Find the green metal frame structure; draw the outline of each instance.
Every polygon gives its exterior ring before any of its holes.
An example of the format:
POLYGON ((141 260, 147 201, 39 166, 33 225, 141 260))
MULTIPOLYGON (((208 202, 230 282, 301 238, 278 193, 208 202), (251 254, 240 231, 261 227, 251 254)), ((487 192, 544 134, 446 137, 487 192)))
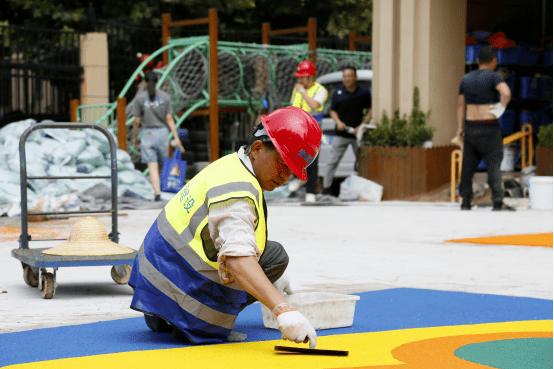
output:
MULTIPOLYGON (((217 44, 218 60, 219 107, 239 107, 248 109, 251 113, 256 114, 264 107, 270 110, 289 105, 290 95, 296 81, 293 75, 298 63, 309 58, 308 44, 301 44, 286 46, 280 46, 219 41, 217 44)), ((157 50, 141 63, 132 75, 118 97, 124 97, 138 75, 143 75, 142 71, 148 63, 168 50, 169 64, 161 69, 155 70, 160 76, 157 87, 169 93, 175 112, 184 111, 182 115, 174 115, 177 128, 197 109, 209 107, 209 80, 214 77, 209 75, 209 58, 210 40, 208 36, 194 37, 169 40, 167 45, 157 50)), ((341 70, 346 65, 353 64, 359 69, 371 69, 371 52, 316 49, 316 65, 319 75, 341 70)), ((77 108, 77 121, 102 124, 117 134, 117 125, 115 121, 116 102, 100 105, 82 105, 77 108)), ((127 126, 132 125, 133 117, 126 121, 127 126)), ((129 149, 138 152, 131 145, 129 149)))

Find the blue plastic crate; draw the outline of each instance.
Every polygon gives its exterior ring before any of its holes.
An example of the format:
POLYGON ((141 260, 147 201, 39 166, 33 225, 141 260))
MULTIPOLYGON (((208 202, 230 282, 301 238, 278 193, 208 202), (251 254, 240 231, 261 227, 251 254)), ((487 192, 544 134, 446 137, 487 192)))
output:
POLYGON ((517 114, 516 111, 512 110, 506 110, 502 116, 498 119, 500 128, 501 128, 503 135, 508 135, 514 133, 517 114))
POLYGON ((553 65, 553 51, 550 50, 549 52, 548 50, 542 52, 541 60, 541 64, 544 65, 553 65))
POLYGON ((517 48, 505 49, 498 49, 497 52, 497 58, 498 64, 517 64, 519 60, 520 56, 522 52, 522 48, 520 47, 515 47, 517 48))
POLYGON ((540 78, 536 78, 528 76, 522 76, 519 80, 519 99, 536 99, 540 98, 540 78))

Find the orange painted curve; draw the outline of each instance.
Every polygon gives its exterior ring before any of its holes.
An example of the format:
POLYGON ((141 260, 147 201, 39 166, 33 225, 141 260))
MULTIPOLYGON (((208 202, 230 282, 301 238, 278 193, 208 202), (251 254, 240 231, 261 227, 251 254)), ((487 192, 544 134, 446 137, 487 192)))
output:
POLYGON ((446 240, 445 242, 470 243, 484 244, 505 245, 534 246, 553 247, 553 233, 541 233, 537 234, 527 234, 515 235, 497 236, 474 238, 470 238, 446 240))
POLYGON ((391 352, 394 358, 406 364, 398 365, 370 366, 342 368, 335 368, 339 369, 442 369, 446 368, 451 369, 474 369, 493 368, 488 366, 474 363, 459 358, 454 355, 455 351, 461 347, 469 344, 500 340, 524 338, 549 338, 553 337, 552 332, 515 332, 513 333, 500 333, 469 335, 464 335, 445 337, 440 337, 412 342, 397 347, 391 352))

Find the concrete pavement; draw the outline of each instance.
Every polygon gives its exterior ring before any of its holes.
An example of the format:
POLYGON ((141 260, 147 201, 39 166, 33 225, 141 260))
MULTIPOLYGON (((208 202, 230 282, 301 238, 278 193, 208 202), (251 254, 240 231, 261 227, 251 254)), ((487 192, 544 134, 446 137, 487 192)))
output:
MULTIPOLYGON (((500 235, 553 232, 553 210, 537 210, 492 212, 489 207, 460 212, 458 204, 387 201, 379 203, 350 202, 348 206, 301 206, 297 204, 268 204, 268 218, 269 238, 280 242, 285 246, 291 260, 287 271, 293 290, 315 289, 348 293, 399 287, 407 287, 553 299, 553 248, 541 247, 445 243, 447 239, 500 235)), ((131 287, 116 284, 111 280, 110 267, 67 267, 58 269, 56 294, 52 300, 43 300, 38 289, 27 286, 23 281, 21 264, 11 256, 11 250, 18 247, 17 241, 0 242, 0 333, 140 316, 129 308, 132 295, 131 287)), ((126 210, 127 216, 119 216, 120 244, 138 249, 148 229, 160 210, 126 210)), ((31 243, 30 248, 57 246, 61 241, 31 243)), ((100 217, 108 228, 110 217, 100 217)))

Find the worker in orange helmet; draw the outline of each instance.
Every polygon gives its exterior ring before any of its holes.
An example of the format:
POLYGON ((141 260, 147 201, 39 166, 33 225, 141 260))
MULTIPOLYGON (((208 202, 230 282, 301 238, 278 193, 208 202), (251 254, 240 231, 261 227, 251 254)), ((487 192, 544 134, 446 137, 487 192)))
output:
MULTIPOLYGON (((299 63, 294 74, 297 80, 297 82, 291 94, 291 105, 302 109, 314 117, 314 118, 320 125, 323 118, 323 108, 328 96, 328 91, 320 84, 315 82, 316 69, 312 62, 306 60, 299 63)), ((316 187, 318 178, 318 165, 317 160, 308 169, 308 177, 307 182, 303 181, 299 178, 291 180, 288 187, 291 192, 297 191, 300 187, 306 183, 306 194, 305 201, 309 203, 315 202, 316 187)))
POLYGON ((251 139, 239 151, 216 160, 190 180, 163 209, 148 232, 135 260, 129 282, 135 291, 130 308, 143 312, 148 326, 156 332, 172 332, 176 340, 199 344, 244 341, 247 335, 232 330, 239 312, 257 299, 275 314, 283 339, 300 343, 309 341, 310 348, 316 348, 316 332, 305 316, 292 308, 274 284, 281 278, 288 264, 288 255, 281 244, 267 240, 267 209, 264 198, 264 191, 270 191, 284 184, 292 173, 304 181, 307 177, 306 170, 318 155, 322 131, 312 115, 297 107, 285 107, 261 118, 262 122, 254 127, 251 139))

